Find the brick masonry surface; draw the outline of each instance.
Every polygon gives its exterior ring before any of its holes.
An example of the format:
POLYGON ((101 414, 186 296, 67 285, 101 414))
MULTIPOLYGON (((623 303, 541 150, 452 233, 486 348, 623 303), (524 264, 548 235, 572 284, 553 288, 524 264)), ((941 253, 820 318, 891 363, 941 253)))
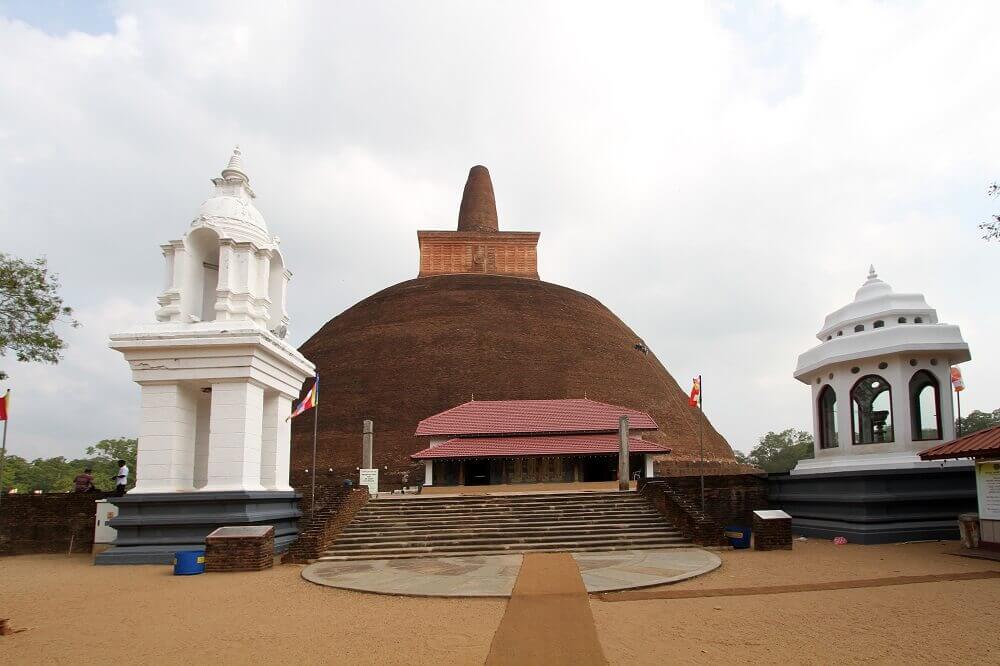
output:
POLYGON ((351 522, 356 514, 367 504, 369 497, 367 488, 345 488, 341 486, 328 485, 316 488, 316 510, 311 510, 309 489, 304 490, 301 505, 302 516, 299 521, 299 535, 297 540, 292 543, 286 556, 286 562, 305 562, 316 559, 334 543, 338 534, 351 522))
POLYGON ((69 553, 72 541, 72 553, 90 553, 93 545, 96 510, 95 500, 110 497, 109 493, 44 493, 46 494, 5 495, 0 502, 0 555, 15 555, 41 553, 69 553))
POLYGON ((752 526, 754 548, 761 551, 774 550, 789 550, 793 549, 791 518, 782 518, 762 519, 754 514, 752 526))
POLYGON ((705 510, 701 509, 700 476, 680 476, 648 479, 639 479, 639 491, 688 538, 698 544, 712 546, 727 544, 722 531, 727 526, 751 527, 753 520, 753 510, 769 509, 767 477, 764 473, 748 474, 725 474, 705 476, 705 510))
POLYGON ((216 536, 210 535, 206 538, 205 567, 207 572, 259 571, 272 567, 274 560, 274 528, 269 526, 263 536, 216 536))

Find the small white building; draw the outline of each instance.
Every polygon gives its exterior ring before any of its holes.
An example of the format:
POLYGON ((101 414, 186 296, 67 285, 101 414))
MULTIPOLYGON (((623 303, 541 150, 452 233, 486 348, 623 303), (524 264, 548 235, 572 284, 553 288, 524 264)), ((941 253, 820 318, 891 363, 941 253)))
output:
POLYGON ((289 482, 290 427, 288 417, 305 379, 314 375, 314 366, 285 341, 289 320, 286 308, 287 285, 291 275, 279 248, 279 238, 269 232, 265 220, 254 204, 254 196, 237 147, 220 177, 213 179, 215 194, 203 203, 184 237, 161 246, 166 266, 164 291, 159 295, 155 322, 112 335, 110 346, 123 353, 141 390, 142 411, 134 494, 215 491, 292 491, 289 482))
POLYGON ((799 356, 794 378, 811 386, 815 447, 815 459, 801 461, 791 474, 861 470, 913 468, 939 464, 922 462, 917 454, 935 443, 954 439, 954 416, 950 387, 950 367, 972 358, 958 326, 941 322, 922 294, 896 292, 871 269, 866 282, 858 290, 853 301, 828 315, 818 336, 820 343, 799 356))

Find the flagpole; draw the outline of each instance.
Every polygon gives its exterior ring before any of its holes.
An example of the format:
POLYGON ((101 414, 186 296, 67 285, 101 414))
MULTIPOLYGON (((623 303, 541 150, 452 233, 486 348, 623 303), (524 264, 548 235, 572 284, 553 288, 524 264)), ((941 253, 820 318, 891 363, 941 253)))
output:
POLYGON ((318 385, 319 379, 319 374, 317 371, 314 385, 315 389, 313 398, 314 402, 313 410, 314 412, 314 427, 312 451, 312 468, 310 516, 314 513, 315 507, 315 493, 316 471, 317 443, 318 421, 318 398, 319 389, 318 385))
POLYGON ((955 390, 955 392, 957 403, 958 418, 957 421, 957 436, 962 437, 961 407, 961 391, 955 390))
POLYGON ((4 423, 2 439, 2 444, 0 444, 0 502, 2 502, 2 498, 4 494, 2 480, 5 460, 6 446, 6 441, 7 429, 10 415, 9 404, 9 396, 10 390, 8 389, 3 398, 4 402, 4 423))
POLYGON ((703 390, 702 377, 699 373, 698 381, 699 387, 698 400, 699 412, 699 434, 700 456, 700 462, 699 466, 700 472, 700 483, 701 505, 702 512, 704 513, 705 509, 704 462, 703 423, 704 418, 703 409, 703 390))

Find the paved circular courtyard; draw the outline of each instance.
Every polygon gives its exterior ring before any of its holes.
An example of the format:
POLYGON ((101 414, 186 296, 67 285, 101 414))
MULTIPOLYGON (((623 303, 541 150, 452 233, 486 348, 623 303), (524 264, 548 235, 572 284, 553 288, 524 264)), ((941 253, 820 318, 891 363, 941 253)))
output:
MULTIPOLYGON (((352 561, 320 561, 305 567, 302 573, 303 578, 319 585, 352 590, 388 594, 452 597, 510 597, 522 562, 522 554, 459 557, 445 557, 352 561)), ((721 565, 721 559, 714 553, 698 548, 673 548, 661 550, 630 550, 603 552, 578 552, 573 554, 588 592, 601 592, 659 585, 691 578, 713 570, 721 565)))

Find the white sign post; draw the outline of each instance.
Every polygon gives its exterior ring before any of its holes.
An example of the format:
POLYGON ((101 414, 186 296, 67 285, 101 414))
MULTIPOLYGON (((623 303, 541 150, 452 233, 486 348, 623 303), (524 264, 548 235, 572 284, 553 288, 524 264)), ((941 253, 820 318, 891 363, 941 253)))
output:
POLYGON ((359 485, 363 486, 367 486, 370 494, 375 496, 378 492, 378 486, 379 468, 361 468, 359 472, 360 474, 360 478, 359 485))

